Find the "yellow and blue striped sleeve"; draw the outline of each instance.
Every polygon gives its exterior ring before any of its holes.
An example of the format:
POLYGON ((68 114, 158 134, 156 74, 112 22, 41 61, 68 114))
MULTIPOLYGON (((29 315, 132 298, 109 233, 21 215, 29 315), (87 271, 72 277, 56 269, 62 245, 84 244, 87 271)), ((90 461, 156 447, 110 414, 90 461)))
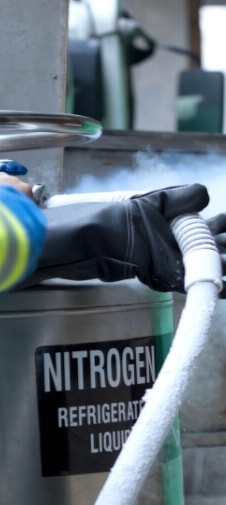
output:
POLYGON ((36 267, 38 259, 43 248, 46 229, 46 220, 41 210, 26 196, 9 186, 2 186, 0 189, 0 292, 8 291, 34 271, 36 267))

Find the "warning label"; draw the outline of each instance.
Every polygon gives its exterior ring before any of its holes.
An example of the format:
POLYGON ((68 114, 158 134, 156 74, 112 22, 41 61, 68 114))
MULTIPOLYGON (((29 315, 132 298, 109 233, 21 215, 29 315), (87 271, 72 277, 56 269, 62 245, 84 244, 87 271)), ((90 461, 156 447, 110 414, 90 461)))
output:
POLYGON ((46 346, 38 348, 36 352, 36 368, 42 468, 43 476, 52 476, 104 472, 110 470, 143 406, 142 398, 145 390, 153 385, 156 373, 153 337, 144 337, 136 339, 74 345, 46 346))

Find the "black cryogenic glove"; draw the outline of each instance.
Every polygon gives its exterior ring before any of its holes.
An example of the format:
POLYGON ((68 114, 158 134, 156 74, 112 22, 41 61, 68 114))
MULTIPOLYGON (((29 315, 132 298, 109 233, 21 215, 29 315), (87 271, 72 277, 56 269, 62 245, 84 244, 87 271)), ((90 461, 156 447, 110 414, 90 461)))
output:
POLYGON ((169 225, 170 220, 179 215, 201 211, 208 204, 209 198, 206 188, 198 184, 169 188, 137 196, 125 201, 108 203, 76 204, 61 207, 46 209, 45 213, 48 221, 48 229, 46 242, 36 273, 28 280, 27 286, 46 279, 59 277, 74 280, 84 280, 97 278, 103 281, 109 282, 138 277, 141 282, 158 291, 184 291, 184 271, 182 257, 169 225))

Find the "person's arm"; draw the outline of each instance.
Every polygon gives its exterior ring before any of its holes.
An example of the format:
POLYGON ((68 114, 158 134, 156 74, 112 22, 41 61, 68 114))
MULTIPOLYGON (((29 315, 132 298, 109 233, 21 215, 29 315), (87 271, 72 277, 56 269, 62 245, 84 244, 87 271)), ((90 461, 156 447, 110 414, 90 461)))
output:
POLYGON ((175 217, 182 214, 201 211, 208 203, 208 194, 205 187, 198 184, 189 186, 170 188, 152 192, 125 201, 108 203, 77 204, 47 209, 44 210, 48 223, 46 242, 35 273, 27 281, 31 284, 50 278, 59 277, 74 280, 85 280, 97 278, 105 282, 112 282, 136 277, 142 282, 151 288, 160 291, 184 291, 184 268, 181 254, 168 222, 175 217))
MULTIPOLYGON (((173 291, 184 292, 184 269, 181 255, 169 225, 169 221, 179 215, 186 213, 199 212, 208 205, 209 197, 205 187, 198 184, 185 186, 163 189, 135 197, 128 201, 109 204, 76 204, 63 207, 48 209, 44 211, 48 224, 46 241, 34 274, 28 277, 23 286, 32 285, 49 278, 58 277, 79 280, 98 278, 106 282, 119 280, 137 276, 144 283, 154 289, 161 291, 173 291)), ((226 214, 221 214, 206 221, 214 237, 221 256, 222 272, 224 277, 226 273, 226 214)), ((14 187, 32 197, 32 188, 26 183, 22 183, 19 179, 3 174, 8 183, 13 183, 14 187)), ((223 289, 220 296, 226 299, 226 283, 223 281, 223 289)))
POLYGON ((8 291, 32 274, 37 266, 37 262, 43 247, 46 231, 46 218, 30 197, 30 192, 27 193, 27 186, 14 180, 14 177, 10 177, 10 185, 4 183, 9 183, 8 176, 5 179, 4 174, 0 174, 0 292, 8 291))

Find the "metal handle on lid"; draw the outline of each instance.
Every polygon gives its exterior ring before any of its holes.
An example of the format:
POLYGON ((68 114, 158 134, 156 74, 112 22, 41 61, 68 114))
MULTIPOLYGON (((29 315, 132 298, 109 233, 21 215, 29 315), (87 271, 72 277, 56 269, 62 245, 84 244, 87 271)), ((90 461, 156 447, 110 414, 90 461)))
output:
POLYGON ((6 110, 0 112, 0 152, 59 147, 71 147, 93 141, 100 137, 102 130, 101 124, 97 121, 88 117, 70 114, 47 114, 35 112, 17 111, 6 110))

